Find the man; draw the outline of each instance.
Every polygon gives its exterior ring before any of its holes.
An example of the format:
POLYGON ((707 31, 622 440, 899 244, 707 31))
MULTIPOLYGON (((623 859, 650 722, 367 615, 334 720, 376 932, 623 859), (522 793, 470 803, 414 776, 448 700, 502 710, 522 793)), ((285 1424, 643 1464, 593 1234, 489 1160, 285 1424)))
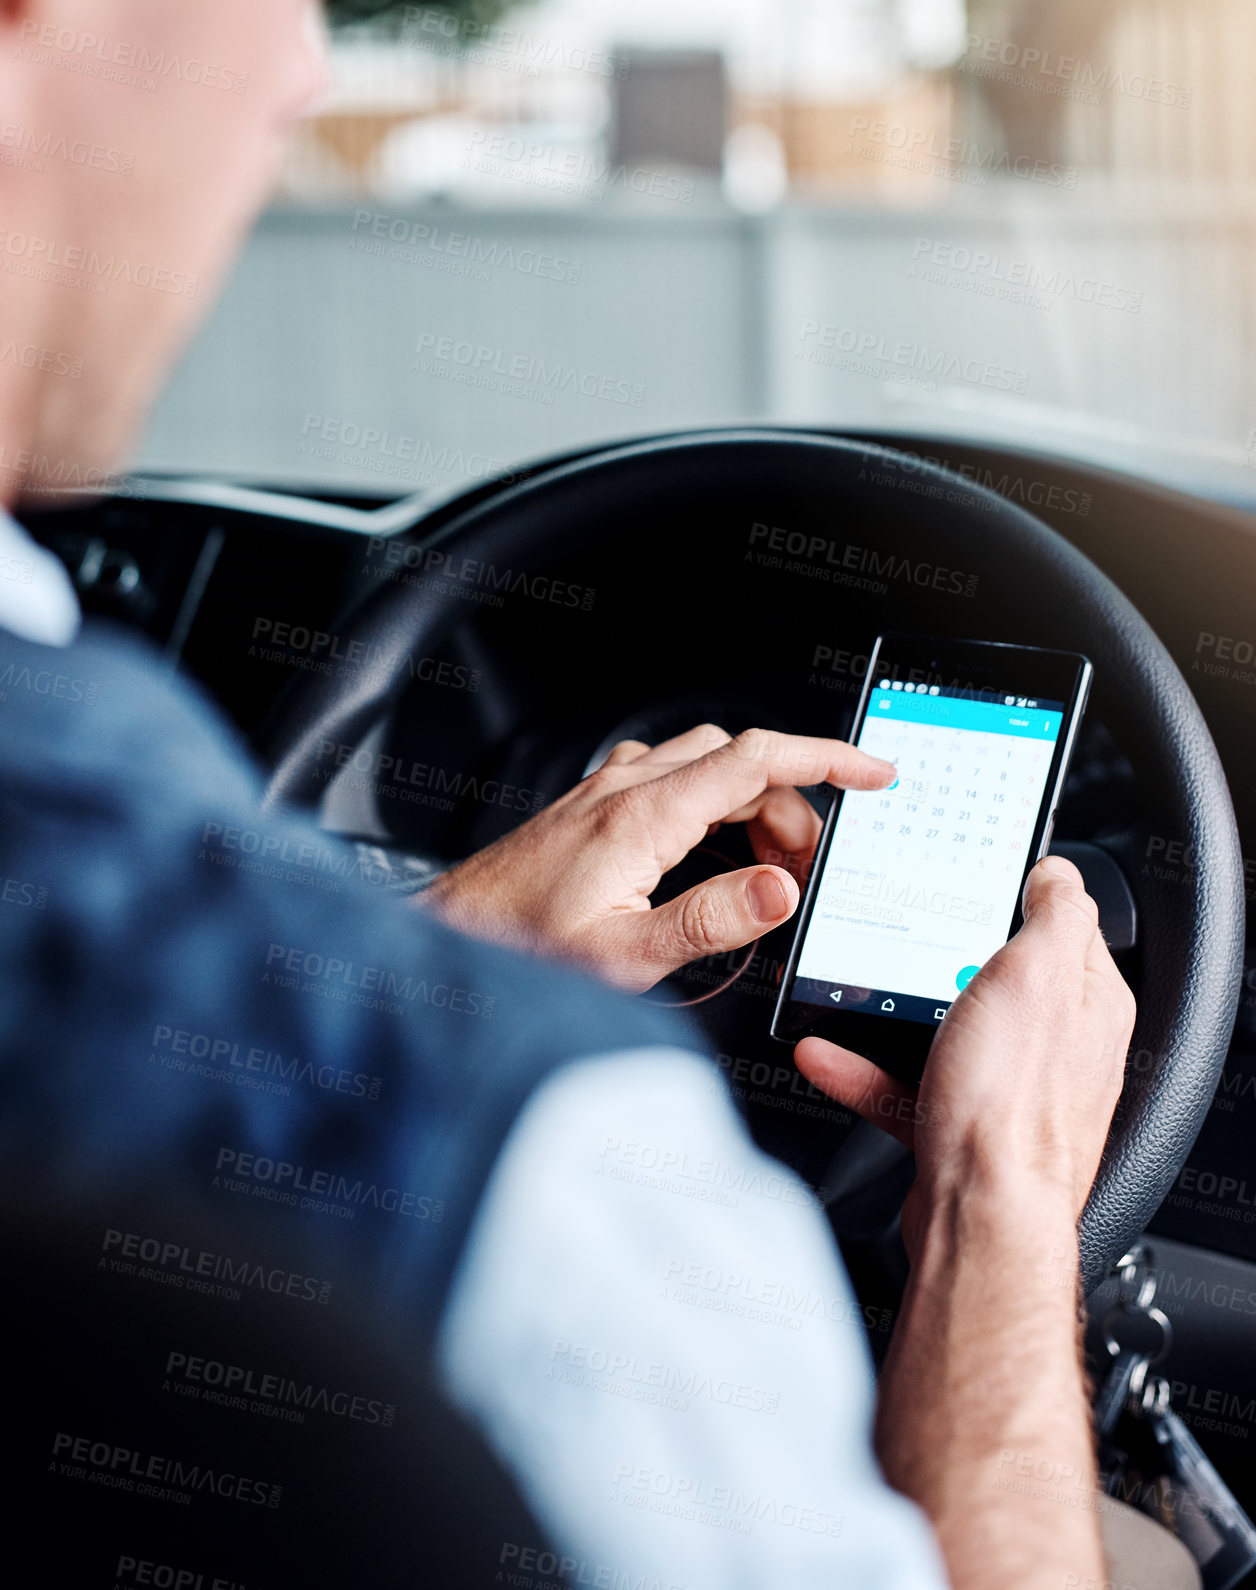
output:
MULTIPOLYGON (((943 1023, 908 1131, 920 1173, 903 1218, 913 1274, 879 1393, 876 1466, 868 1438, 873 1386, 858 1316, 821 1213, 800 1183, 757 1153, 689 1033, 577 976, 509 952, 566 962, 634 992, 695 957, 744 945, 793 914, 799 891, 788 871, 764 862, 651 910, 656 882, 719 822, 746 822, 757 851, 810 852, 819 825, 794 785, 882 788, 894 770, 839 742, 700 728, 656 748, 633 743, 523 828, 443 877, 414 912, 351 890, 331 902, 197 860, 197 837, 211 823, 258 824, 257 783, 212 709, 127 640, 80 627, 65 574, 3 517, 0 861, 39 907, 0 918, 8 985, 1 1095, 7 1185, 71 1221, 120 1199, 134 1222, 185 1219, 296 1257, 264 1283, 296 1297, 314 1275, 353 1274, 359 1314, 414 1333, 410 1349, 478 1425, 567 1559, 676 1585, 1065 1586, 1105 1581, 1088 1412, 1078 1354, 1076 1227, 1118 1094, 1134 1011, 1075 870, 1060 859, 1039 863, 1026 888, 1024 930, 974 980, 943 1023), (787 1337, 752 1319, 693 1306, 669 1282, 706 1271, 748 1274, 826 1302, 787 1337), (726 1166, 747 1194, 737 1205, 669 1194, 650 1166, 726 1166), (211 1091, 273 1054, 300 1055, 309 1093, 211 1091), (365 993, 400 969, 445 992, 399 1012, 365 993), (1070 1479, 1070 1495, 1008 1483, 1023 1461, 1070 1479), (749 1532, 733 1497, 764 1499, 749 1532), (218 1071, 189 1063, 202 1037, 218 1071)), ((4 508, 68 463, 87 479, 117 462, 268 187, 276 134, 318 94, 324 72, 319 22, 305 0, 171 6, 151 0, 3 0, 0 8, 2 334, 32 354, 0 364, 4 508), (227 67, 239 94, 174 74, 149 93, 114 75, 63 69, 87 37, 227 67), (196 298, 124 280, 100 296, 62 265, 73 249, 137 260, 201 285, 196 298)), ((107 1219, 99 1264, 126 1285, 190 1276, 204 1294, 227 1260, 107 1219)), ((48 1483, 169 1480, 167 1461, 57 1427, 48 1483)), ((878 1123, 903 1090, 862 1058, 808 1039, 796 1059, 813 1083, 878 1123)), ((176 1343, 163 1363, 205 1402, 206 1360, 176 1343)), ((326 842, 295 818, 279 826, 298 843, 326 842)))

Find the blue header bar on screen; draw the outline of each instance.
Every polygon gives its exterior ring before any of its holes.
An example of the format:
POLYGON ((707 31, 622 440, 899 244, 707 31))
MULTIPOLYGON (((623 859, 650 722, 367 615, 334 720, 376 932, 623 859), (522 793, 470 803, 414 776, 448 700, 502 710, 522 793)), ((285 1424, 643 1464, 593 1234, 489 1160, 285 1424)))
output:
POLYGON ((931 695, 924 690, 912 693, 878 688, 872 690, 867 717, 929 724, 944 728, 1003 734, 1035 739, 1047 743, 1057 739, 1062 723, 1062 714, 1057 711, 950 697, 941 694, 931 695))

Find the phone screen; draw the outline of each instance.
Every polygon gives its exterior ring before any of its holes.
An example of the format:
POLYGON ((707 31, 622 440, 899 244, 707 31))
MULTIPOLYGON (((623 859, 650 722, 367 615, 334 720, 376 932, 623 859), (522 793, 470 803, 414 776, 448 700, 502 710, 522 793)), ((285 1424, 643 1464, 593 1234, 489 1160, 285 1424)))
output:
POLYGON ((896 764, 899 778, 886 791, 846 793, 841 800, 796 966, 792 1000, 934 1025, 987 959, 1007 942, 1066 712, 1064 700, 907 682, 874 676, 857 745, 896 764))

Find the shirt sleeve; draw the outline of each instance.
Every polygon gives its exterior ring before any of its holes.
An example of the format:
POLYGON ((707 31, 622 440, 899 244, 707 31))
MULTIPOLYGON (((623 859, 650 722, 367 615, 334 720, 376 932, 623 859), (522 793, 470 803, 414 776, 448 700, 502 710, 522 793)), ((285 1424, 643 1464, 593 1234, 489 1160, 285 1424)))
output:
MULTIPOLYGON (((753 1147, 714 1069, 691 1054, 656 1050, 574 1063, 538 1089, 507 1140, 475 1221, 441 1325, 437 1354, 446 1388, 507 1466, 576 1583, 707 1586, 945 1590, 946 1572, 924 1514, 884 1484, 870 1446, 874 1379, 861 1316, 821 1210, 801 1181, 753 1147)), ((529 1567, 522 1542, 504 1544, 502 1567, 529 1567)))
POLYGON ((0 626, 23 638, 51 646, 68 647, 78 634, 81 616, 76 591, 64 566, 55 554, 40 546, 0 508, 0 626))

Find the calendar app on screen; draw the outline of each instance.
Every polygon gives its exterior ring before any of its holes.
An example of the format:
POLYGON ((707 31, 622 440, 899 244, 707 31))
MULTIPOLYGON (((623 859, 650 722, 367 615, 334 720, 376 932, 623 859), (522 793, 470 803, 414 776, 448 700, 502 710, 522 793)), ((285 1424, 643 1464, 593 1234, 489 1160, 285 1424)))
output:
POLYGON ((858 745, 872 754, 895 762, 899 778, 886 791, 848 792, 842 799, 796 971, 800 998, 843 1000, 871 1012, 936 1021, 984 962, 1006 942, 1062 723, 1064 703, 1012 695, 983 697, 924 684, 915 689, 887 679, 873 684, 858 745))

